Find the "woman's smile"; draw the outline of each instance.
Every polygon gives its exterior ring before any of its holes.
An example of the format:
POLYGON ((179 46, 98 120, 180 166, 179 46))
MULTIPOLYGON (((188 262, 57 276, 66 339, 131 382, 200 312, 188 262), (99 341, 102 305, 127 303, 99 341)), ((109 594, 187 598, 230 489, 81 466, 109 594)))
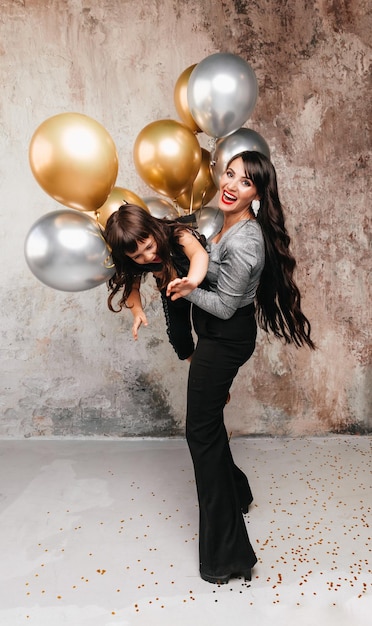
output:
POLYGON ((237 199, 237 197, 229 192, 225 190, 222 193, 221 199, 224 203, 229 205, 236 201, 237 199))

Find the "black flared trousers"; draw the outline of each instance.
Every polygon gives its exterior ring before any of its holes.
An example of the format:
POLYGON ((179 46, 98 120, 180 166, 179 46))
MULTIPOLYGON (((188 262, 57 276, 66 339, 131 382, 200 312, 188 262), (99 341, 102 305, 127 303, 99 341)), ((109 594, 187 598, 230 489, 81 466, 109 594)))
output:
POLYGON ((257 560, 249 540, 243 515, 252 500, 252 496, 247 477, 234 463, 224 422, 223 413, 230 386, 239 369, 250 357, 254 351, 257 331, 254 305, 252 304, 238 310, 230 320, 221 320, 193 306, 194 326, 198 339, 189 370, 186 436, 194 466, 200 516, 199 541, 200 571, 211 576, 220 576, 243 573, 253 567, 257 560))

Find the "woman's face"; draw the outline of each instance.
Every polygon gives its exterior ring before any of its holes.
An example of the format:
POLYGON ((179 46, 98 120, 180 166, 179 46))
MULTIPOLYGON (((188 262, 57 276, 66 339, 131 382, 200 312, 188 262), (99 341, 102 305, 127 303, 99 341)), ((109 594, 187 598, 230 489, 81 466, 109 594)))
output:
POLYGON ((127 253, 126 255, 134 261, 139 264, 160 263, 161 261, 160 257, 157 254, 157 246, 153 236, 151 235, 143 241, 138 241, 137 250, 133 253, 127 253))
POLYGON ((219 208, 225 213, 237 214, 242 213, 246 213, 254 199, 259 199, 256 187, 250 178, 246 175, 243 161, 241 157, 237 157, 230 164, 221 177, 220 184, 219 208))

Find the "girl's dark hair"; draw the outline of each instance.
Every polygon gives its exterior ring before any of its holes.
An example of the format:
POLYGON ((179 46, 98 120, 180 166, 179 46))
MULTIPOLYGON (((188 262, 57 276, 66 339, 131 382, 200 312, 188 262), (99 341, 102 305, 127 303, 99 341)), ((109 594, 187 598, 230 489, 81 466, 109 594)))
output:
POLYGON ((172 278, 173 263, 171 255, 172 245, 177 245, 177 238, 185 231, 185 226, 174 221, 157 219, 143 208, 132 204, 124 204, 109 217, 106 225, 104 235, 111 252, 116 271, 108 283, 110 292, 108 298, 108 306, 110 310, 116 312, 126 306, 127 299, 132 290, 136 278, 149 271, 149 269, 134 262, 126 255, 135 253, 139 242, 143 242, 151 235, 157 244, 157 253, 162 261, 161 273, 157 281, 159 289, 164 288, 172 278), (122 294, 118 302, 119 309, 113 309, 113 300, 117 293, 122 290, 122 294))
POLYGON ((275 168, 267 157, 257 151, 245 151, 231 158, 229 165, 236 157, 241 157, 243 161, 246 175, 250 178, 256 187, 260 201, 260 208, 257 216, 257 220, 261 226, 265 243, 265 263, 256 296, 258 322, 261 328, 267 332, 271 331, 276 337, 284 339, 286 343, 293 343, 298 347, 306 344, 312 349, 316 348, 310 337, 311 326, 309 321, 301 310, 301 295, 293 277, 296 261, 289 249, 290 239, 286 229, 282 206, 279 198, 275 168))

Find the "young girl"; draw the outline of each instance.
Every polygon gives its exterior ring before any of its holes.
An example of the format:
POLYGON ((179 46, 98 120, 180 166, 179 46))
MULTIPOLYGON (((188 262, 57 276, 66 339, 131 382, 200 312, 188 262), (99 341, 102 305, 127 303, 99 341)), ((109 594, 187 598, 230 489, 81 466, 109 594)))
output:
POLYGON ((142 276, 150 272, 154 275, 159 290, 161 294, 169 340, 181 360, 190 359, 194 349, 194 344, 190 316, 190 304, 182 298, 173 303, 166 295, 166 288, 169 282, 178 277, 186 278, 184 294, 189 293, 203 282, 208 266, 208 255, 202 243, 205 239, 189 226, 173 221, 160 220, 154 217, 144 209, 136 205, 126 204, 113 213, 107 221, 105 232, 105 238, 111 250, 116 272, 109 282, 110 293, 108 299, 108 306, 111 311, 118 312, 125 306, 131 310, 133 317, 132 333, 135 340, 138 336, 138 331, 141 325, 147 326, 148 322, 142 306, 140 287, 142 276), (113 308, 113 299, 121 290, 121 296, 118 302, 119 310, 113 308))

